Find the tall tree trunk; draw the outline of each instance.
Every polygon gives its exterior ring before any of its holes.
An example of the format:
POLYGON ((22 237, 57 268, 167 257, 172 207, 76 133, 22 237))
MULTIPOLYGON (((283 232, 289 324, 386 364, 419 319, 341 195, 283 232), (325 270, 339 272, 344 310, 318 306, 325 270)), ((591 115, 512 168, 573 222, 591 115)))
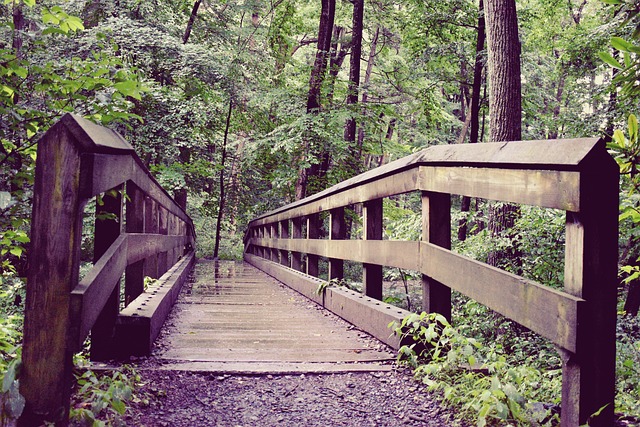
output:
POLYGON ((359 151, 356 145, 356 119, 354 116, 356 112, 355 106, 357 105, 359 96, 361 55, 362 51, 363 15, 364 5, 364 0, 353 0, 352 39, 352 43, 350 63, 350 71, 346 103, 352 115, 347 119, 345 126, 344 139, 347 144, 349 156, 347 166, 353 175, 357 175, 362 170, 362 164, 359 151))
POLYGON ((221 230, 226 198, 225 191, 225 175, 224 171, 227 153, 228 138, 233 107, 233 96, 230 95, 227 118, 226 118, 222 149, 219 179, 219 202, 216 226, 216 230, 213 259, 218 259, 219 255, 219 249, 221 237, 221 230))
MULTIPOLYGON (((486 0, 485 10, 488 53, 490 122, 490 141, 516 141, 521 140, 521 92, 520 45, 518 35, 518 26, 515 0, 486 0)), ((491 236, 495 238, 502 235, 513 226, 520 213, 519 207, 510 204, 498 203, 490 206, 489 215, 489 228, 491 236)), ((493 251, 489 253, 488 264, 497 266, 502 259, 509 259, 517 268, 519 257, 515 241, 513 238, 511 250, 504 251, 493 251)))
MULTIPOLYGON (((321 108, 321 92, 322 84, 325 78, 327 66, 327 60, 331 44, 331 38, 335 14, 335 0, 322 0, 322 4, 318 35, 318 41, 314 66, 311 73, 306 108, 307 114, 317 114, 321 108)), ((307 187, 309 180, 309 168, 304 166, 299 166, 298 177, 295 188, 297 201, 307 196, 307 187)), ((307 133, 300 148, 300 155, 296 157, 295 164, 302 165, 306 163, 304 159, 312 144, 311 144, 309 132, 307 133)), ((322 155, 315 150, 310 155, 317 157, 322 155)))
MULTIPOLYGON (((377 26, 371 42, 369 54, 363 82, 364 89, 362 92, 361 100, 362 112, 361 116, 366 118, 367 112, 366 105, 368 101, 368 92, 367 88, 370 81, 376 54, 377 46, 381 27, 377 26)), ((364 124, 360 123, 358 130, 358 137, 357 144, 360 158, 362 155, 362 150, 365 134, 364 124)))
POLYGON ((329 74, 327 85, 328 86, 327 95, 327 100, 326 104, 330 108, 333 104, 335 84, 337 77, 348 52, 350 43, 344 43, 344 27, 336 25, 334 27, 331 46, 328 72, 329 74))
MULTIPOLYGON (((482 81, 484 65, 483 54, 486 39, 484 9, 483 0, 480 0, 478 22, 476 46, 476 55, 474 67, 474 73, 472 90, 469 117, 470 115, 470 126, 469 143, 478 143, 479 129, 480 94, 482 87, 482 81)), ((464 217, 459 220, 458 235, 459 242, 466 240, 468 229, 467 219, 464 217)), ((463 196, 461 203, 461 212, 468 212, 471 205, 469 197, 463 196)))
POLYGON ((183 44, 187 43, 190 37, 193 26, 194 23, 197 16, 198 10, 202 1, 203 0, 196 0, 192 9, 189 20, 186 27, 185 32, 183 36, 183 44))

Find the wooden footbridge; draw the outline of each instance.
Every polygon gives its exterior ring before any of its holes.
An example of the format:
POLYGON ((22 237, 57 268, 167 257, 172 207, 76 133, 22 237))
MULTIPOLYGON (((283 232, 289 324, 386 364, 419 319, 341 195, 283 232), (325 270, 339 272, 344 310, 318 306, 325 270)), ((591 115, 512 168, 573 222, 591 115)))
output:
POLYGON ((90 332, 93 360, 121 359, 150 353, 170 311, 175 308, 163 339, 170 345, 157 351, 173 369, 250 370, 285 373, 300 368, 326 372, 341 363, 349 369, 380 369, 391 354, 364 341, 359 329, 398 349, 402 338, 390 334, 389 323, 400 320, 408 313, 382 302, 382 265, 422 272, 424 309, 451 316, 451 289, 457 290, 556 343, 563 358, 562 426, 612 426, 615 371, 618 169, 601 140, 585 139, 435 146, 341 183, 322 192, 258 217, 249 224, 245 240, 245 263, 229 265, 199 262, 195 281, 177 298, 195 263, 195 235, 190 217, 153 178, 129 144, 115 132, 68 114, 44 135, 38 146, 20 390, 28 402, 20 424, 30 426, 46 420, 64 426, 68 417, 73 353, 80 351, 90 332), (561 292, 451 252, 451 194, 566 210, 565 285, 561 292), (420 241, 383 241, 383 198, 414 191, 422 196, 422 237, 420 241), (96 196, 94 267, 81 278, 79 274, 84 206, 96 196), (363 263, 363 293, 331 285, 318 294, 320 269, 326 265, 328 280, 342 278, 345 261, 363 263), (346 239, 345 207, 362 205, 363 239, 346 239), (356 326, 357 330, 332 324, 315 307, 323 307, 356 326), (306 302, 282 287, 281 283, 315 302, 306 302), (144 277, 159 278, 145 289, 144 277), (320 237, 322 228, 329 230, 327 238, 320 237))

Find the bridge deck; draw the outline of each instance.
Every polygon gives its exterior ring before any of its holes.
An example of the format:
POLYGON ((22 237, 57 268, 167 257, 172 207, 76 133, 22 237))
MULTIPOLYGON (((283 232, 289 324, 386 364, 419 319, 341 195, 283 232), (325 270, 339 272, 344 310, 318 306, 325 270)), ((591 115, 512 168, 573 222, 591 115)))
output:
POLYGON ((389 348, 326 311, 247 263, 200 261, 196 266, 193 280, 186 284, 158 341, 154 355, 165 363, 162 368, 237 373, 284 373, 370 371, 390 369, 390 364, 385 362, 395 358, 389 348))

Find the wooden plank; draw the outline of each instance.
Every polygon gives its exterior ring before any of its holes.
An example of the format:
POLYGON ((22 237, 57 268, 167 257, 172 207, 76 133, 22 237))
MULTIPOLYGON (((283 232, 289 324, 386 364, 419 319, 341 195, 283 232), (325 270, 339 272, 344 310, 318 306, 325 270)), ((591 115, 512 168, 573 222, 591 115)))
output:
POLYGON ((580 172, 537 170, 455 167, 443 167, 421 166, 419 184, 420 190, 463 195, 473 197, 573 211, 579 211, 580 172))
POLYGON ((175 264, 160 277, 158 281, 142 294, 120 313, 116 325, 115 339, 119 344, 120 357, 125 358, 132 356, 148 356, 151 352, 153 344, 173 307, 175 302, 195 263, 195 255, 192 251, 175 264))
POLYGON ((421 242, 421 272, 458 291, 549 339, 556 344, 571 351, 576 349, 576 335, 575 326, 578 322, 580 308, 584 301, 580 298, 555 290, 449 251, 432 244, 421 242))
MULTIPOLYGON (((383 199, 377 199, 368 201, 363 204, 363 238, 366 240, 382 240, 383 232, 383 199)), ((369 263, 363 263, 363 293, 367 296, 379 300, 383 300, 383 278, 382 265, 369 263)))
POLYGON ((297 202, 259 217, 251 222, 251 226, 260 225, 271 222, 302 216, 307 216, 324 211, 349 205, 413 191, 418 189, 418 168, 414 170, 403 171, 393 175, 381 177, 375 181, 362 184, 355 188, 344 188, 332 193, 326 191, 304 199, 305 203, 297 202))
POLYGON ((172 235, 170 236, 158 234, 146 234, 128 233, 128 263, 136 262, 144 259, 156 253, 165 252, 174 248, 179 248, 183 250, 185 245, 188 240, 188 236, 172 235))
POLYGON ((394 267, 415 271, 419 271, 419 242, 413 241, 339 240, 334 241, 319 239, 278 239, 250 239, 251 244, 267 247, 279 248, 310 254, 307 256, 335 257, 350 261, 394 267))
POLYGON ((475 167, 490 166, 496 168, 534 169, 565 170, 578 170, 580 165, 593 150, 597 150, 604 142, 598 138, 576 138, 570 139, 500 142, 477 144, 460 144, 432 146, 416 154, 413 161, 420 164, 431 163, 452 166, 466 165, 475 167))
MULTIPOLYGON (((424 191, 422 193, 422 241, 427 242, 446 249, 451 249, 451 198, 450 194, 437 193, 424 191)), ((422 283, 423 310, 429 313, 438 313, 442 315, 451 323, 451 290, 447 285, 428 275, 422 274, 422 283)))
POLYGON ((89 198, 108 190, 127 181, 132 181, 150 197, 169 211, 183 220, 189 222, 189 218, 185 211, 177 205, 171 196, 161 187, 134 153, 125 156, 117 154, 85 153, 81 156, 89 178, 82 182, 81 189, 83 197, 89 198))
POLYGON ((403 318, 410 314, 408 311, 381 302, 345 288, 337 287, 327 287, 324 296, 319 296, 315 292, 319 284, 324 281, 280 265, 249 254, 245 254, 245 261, 251 264, 324 307, 393 348, 398 349, 402 343, 400 337, 396 336, 388 326, 391 322, 401 322, 403 318))
POLYGON ((154 253, 183 245, 187 238, 183 236, 173 236, 142 234, 133 234, 123 233, 118 238, 98 261, 71 293, 73 319, 76 324, 73 341, 80 348, 89 331, 95 322, 99 312, 104 306, 116 283, 122 275, 127 265, 130 265, 147 257, 149 253, 154 253))
MULTIPOLYGON (((475 145, 450 145, 432 146, 420 152, 351 178, 321 192, 258 217, 250 224, 255 225, 309 214, 414 190, 411 184, 419 166, 441 166, 445 169, 463 167, 552 171, 578 171, 580 166, 591 153, 602 148, 604 143, 596 138, 582 138, 560 140, 487 143, 475 145)), ((441 191, 435 188, 422 188, 426 191, 441 191)))

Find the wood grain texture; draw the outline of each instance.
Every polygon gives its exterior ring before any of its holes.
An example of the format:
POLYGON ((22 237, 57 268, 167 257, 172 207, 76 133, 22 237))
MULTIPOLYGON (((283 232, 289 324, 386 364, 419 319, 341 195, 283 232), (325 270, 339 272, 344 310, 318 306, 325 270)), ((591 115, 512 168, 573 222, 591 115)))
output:
MULTIPOLYGON (((433 188, 419 187, 417 171, 420 166, 427 166, 441 169, 458 168, 515 169, 525 171, 580 171, 590 154, 604 148, 604 142, 596 138, 580 138, 576 139, 525 141, 431 146, 415 154, 395 161, 342 182, 314 195, 262 215, 255 219, 250 225, 258 225, 272 221, 292 218, 391 195, 416 190, 443 191, 433 188)), ((571 175, 560 174, 563 180, 571 181, 571 175)), ((553 172, 545 178, 549 181, 553 180, 553 172)), ((521 172, 522 176, 532 175, 521 172)))

